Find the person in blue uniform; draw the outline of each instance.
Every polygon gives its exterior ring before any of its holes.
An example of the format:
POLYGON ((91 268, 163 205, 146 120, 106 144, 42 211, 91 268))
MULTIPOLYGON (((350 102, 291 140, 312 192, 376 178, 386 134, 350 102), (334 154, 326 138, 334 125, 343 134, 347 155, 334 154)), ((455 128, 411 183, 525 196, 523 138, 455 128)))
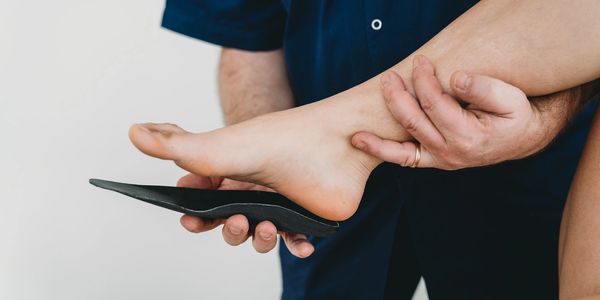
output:
MULTIPOLYGON (((581 113, 558 139, 543 152, 533 157, 489 167, 455 171, 402 169, 387 163, 375 170, 370 178, 359 208, 355 215, 344 223, 336 235, 326 239, 288 235, 287 247, 280 248, 283 283, 283 299, 410 299, 420 278, 425 278, 430 299, 510 299, 521 298, 552 299, 557 295, 557 249, 559 224, 563 204, 584 141, 591 115, 590 108, 581 113)), ((228 1, 168 0, 163 21, 163 27, 224 47, 220 69, 221 93, 226 122, 231 124, 269 112, 310 103, 348 89, 384 71, 409 55, 478 1, 318 1, 232 0, 228 1), (288 83, 289 91, 269 88, 288 83), (244 93, 244 89, 252 88, 253 93, 244 93)), ((235 225, 237 221, 182 220, 205 223, 185 226, 211 229, 224 222, 230 222, 223 231, 229 243, 238 244, 246 240, 246 232, 235 225)), ((268 251, 274 236, 260 236, 261 230, 257 227, 253 242, 258 251, 268 251)), ((199 185, 197 177, 186 177, 181 185, 199 185)), ((241 183, 221 179, 216 185, 245 186, 241 183)))

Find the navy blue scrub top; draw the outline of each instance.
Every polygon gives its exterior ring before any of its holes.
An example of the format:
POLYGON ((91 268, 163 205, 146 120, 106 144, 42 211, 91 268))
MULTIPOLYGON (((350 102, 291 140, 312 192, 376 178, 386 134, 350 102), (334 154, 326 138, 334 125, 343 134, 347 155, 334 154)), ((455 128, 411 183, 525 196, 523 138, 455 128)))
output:
POLYGON ((227 47, 249 50, 271 50, 283 47, 291 84, 297 104, 301 105, 322 99, 352 87, 372 77, 405 58, 437 33, 453 20, 478 1, 427 0, 423 1, 375 0, 353 0, 331 1, 302 0, 168 0, 162 26, 189 36, 227 47))
MULTIPOLYGON (((397 63, 413 52, 478 1, 442 0, 282 0, 167 0, 162 26, 185 35, 226 47, 255 51, 283 48, 291 85, 298 106, 322 99, 357 85, 397 63)), ((562 206, 584 142, 592 113, 591 107, 579 117, 565 134, 542 154, 530 159, 506 164, 487 171, 496 173, 495 177, 510 180, 503 185, 545 196, 556 200, 555 205, 562 206)), ((429 174, 436 171, 423 171, 429 174)))

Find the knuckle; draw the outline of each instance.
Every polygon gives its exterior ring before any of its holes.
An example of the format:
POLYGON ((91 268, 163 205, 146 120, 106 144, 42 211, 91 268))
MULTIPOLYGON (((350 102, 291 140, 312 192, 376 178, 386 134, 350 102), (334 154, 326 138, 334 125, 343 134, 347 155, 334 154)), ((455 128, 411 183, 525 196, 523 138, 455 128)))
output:
POLYGON ((431 71, 428 67, 421 65, 413 68, 413 76, 415 79, 416 80, 422 80, 427 79, 428 76, 430 76, 430 71, 431 71))
POLYGON ((407 118, 403 125, 406 130, 410 133, 414 133, 418 131, 419 127, 421 122, 419 117, 415 116, 411 116, 407 118))
POLYGON ((480 96, 484 99, 489 99, 487 100, 495 99, 498 97, 499 93, 498 85, 493 83, 493 81, 486 81, 483 85, 481 90, 480 91, 480 96))
POLYGON ((463 151, 471 152, 473 150, 475 142, 474 143, 474 139, 471 135, 470 137, 466 137, 462 142, 462 147, 463 151))
POLYGON ((425 111, 431 111, 433 110, 435 106, 434 105, 432 100, 431 102, 432 96, 431 97, 430 93, 426 93, 423 97, 419 99, 421 108, 425 111))
POLYGON ((459 149, 461 156, 467 156, 473 154, 474 148, 475 150, 474 144, 472 140, 469 139, 462 142, 458 147, 460 150, 459 149))
POLYGON ((394 88, 387 88, 384 93, 384 97, 385 101, 388 105, 391 105, 399 96, 398 90, 394 88))
POLYGON ((447 152, 452 152, 453 156, 464 156, 472 154, 472 150, 476 148, 476 142, 477 138, 472 135, 462 135, 455 138, 448 142, 452 145, 452 149, 447 152))
POLYGON ((414 159, 407 155, 402 155, 402 156, 398 158, 398 162, 397 163, 404 167, 408 167, 408 166, 412 165, 414 159))
POLYGON ((436 160, 441 167, 446 170, 454 170, 459 168, 462 164, 462 157, 464 157, 462 150, 456 147, 451 147, 446 144, 434 150, 436 160))
POLYGON ((452 157, 447 163, 449 170, 455 170, 459 169, 464 165, 462 161, 462 160, 459 159, 455 157, 452 157))
POLYGON ((487 114, 483 114, 478 117, 480 125, 481 125, 479 129, 481 130, 482 134, 490 134, 492 133, 493 125, 493 119, 487 114))
POLYGON ((528 98, 524 91, 514 86, 510 85, 507 84, 507 86, 511 88, 515 94, 515 98, 520 99, 528 100, 528 98))
POLYGON ((442 159, 440 163, 439 161, 439 165, 441 165, 443 169, 448 170, 454 170, 459 169, 462 164, 462 160, 456 156, 454 155, 446 155, 438 158, 442 159))

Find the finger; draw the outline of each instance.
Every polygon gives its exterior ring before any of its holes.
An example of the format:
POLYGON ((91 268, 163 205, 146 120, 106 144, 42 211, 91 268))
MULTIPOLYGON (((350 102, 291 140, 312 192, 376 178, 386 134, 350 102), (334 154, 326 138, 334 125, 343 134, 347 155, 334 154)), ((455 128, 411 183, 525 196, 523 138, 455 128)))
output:
POLYGON ((193 233, 199 233, 211 230, 222 224, 223 224, 223 220, 219 219, 203 219, 195 216, 187 215, 183 215, 180 220, 181 225, 187 230, 193 233))
POLYGON ((202 176, 190 173, 179 179, 176 185, 178 187, 183 187, 205 189, 216 189, 220 187, 223 178, 219 177, 210 177, 202 176))
POLYGON ((474 74, 462 71, 458 71, 453 74, 451 78, 451 86, 456 95, 475 108, 499 115, 507 115, 517 111, 520 105, 529 104, 523 99, 527 99, 526 95, 519 89, 501 80, 482 75, 474 74))
POLYGON ((449 132, 455 132, 460 130, 460 120, 465 114, 459 102, 444 92, 436 76, 434 67, 428 59, 421 55, 417 55, 414 60, 414 66, 412 75, 413 85, 415 89, 415 93, 422 109, 440 132, 445 135, 449 132))
POLYGON ((266 253, 272 250, 276 246, 277 238, 277 230, 275 226, 271 222, 267 221, 263 221, 258 224, 255 229, 252 242, 254 247, 257 252, 262 253, 266 253))
POLYGON ((259 185, 253 183, 243 182, 226 178, 221 181, 221 182, 218 188, 220 190, 254 190, 263 191, 276 192, 276 191, 272 189, 265 186, 259 185))
POLYGON ((235 215, 230 217, 226 220, 222 230, 222 234, 226 242, 232 246, 236 246, 241 244, 247 240, 248 236, 249 229, 249 225, 248 221, 246 217, 242 215, 235 215))
MULTIPOLYGON (((211 230, 222 224, 225 221, 221 219, 204 219, 199 217, 188 215, 183 215, 180 220, 181 225, 187 230, 194 233, 198 233, 211 230)), ((190 173, 190 174, 184 176, 178 180, 177 185, 179 187, 199 188, 210 189, 214 189, 218 186, 220 179, 218 178, 205 177, 190 173)))
MULTIPOLYGON (((413 166, 417 158, 416 152, 417 148, 416 144, 412 142, 399 142, 383 139, 373 134, 365 132, 359 132, 352 137, 352 145, 356 144, 358 148, 365 152, 382 160, 400 165, 404 167, 408 167, 413 166)), ((436 167, 429 152, 422 146, 421 149, 421 156, 417 165, 418 168, 425 168, 436 167)))
POLYGON ((409 93, 406 90, 401 77, 392 71, 382 74, 383 88, 383 93, 387 107, 393 116, 405 129, 410 134, 417 140, 431 149, 436 149, 444 145, 445 141, 440 133, 420 107, 416 99, 409 93))
POLYGON ((311 255, 315 250, 313 245, 308 241, 307 236, 303 234, 295 233, 282 232, 281 235, 284 242, 289 251, 295 256, 299 258, 305 258, 311 255))
POLYGON ((234 180, 226 178, 221 182, 221 183, 219 187, 220 190, 252 190, 254 186, 257 186, 255 184, 251 183, 234 180))

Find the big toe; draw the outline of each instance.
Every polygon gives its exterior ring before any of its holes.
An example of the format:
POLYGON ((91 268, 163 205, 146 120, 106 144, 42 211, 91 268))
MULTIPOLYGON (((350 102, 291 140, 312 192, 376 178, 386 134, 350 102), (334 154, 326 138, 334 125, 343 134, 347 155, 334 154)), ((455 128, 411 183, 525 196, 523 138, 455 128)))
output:
POLYGON ((148 155, 162 159, 177 160, 181 158, 181 150, 185 143, 185 140, 191 138, 191 134, 176 125, 170 124, 162 124, 146 123, 132 125, 129 130, 129 137, 131 141, 139 150, 148 155))

